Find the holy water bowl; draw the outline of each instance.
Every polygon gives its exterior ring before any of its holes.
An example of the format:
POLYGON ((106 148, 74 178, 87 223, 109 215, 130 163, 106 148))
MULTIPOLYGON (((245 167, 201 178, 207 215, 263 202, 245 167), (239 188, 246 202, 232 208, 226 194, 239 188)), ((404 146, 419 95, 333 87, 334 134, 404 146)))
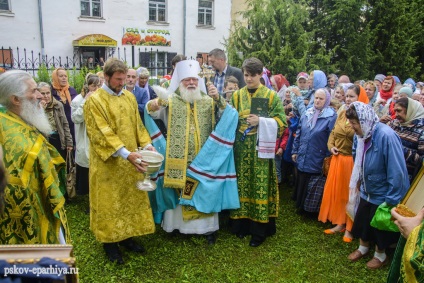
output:
POLYGON ((144 191, 152 191, 156 189, 156 183, 150 179, 151 176, 159 171, 162 165, 164 158, 164 156, 157 152, 146 150, 141 150, 137 151, 142 155, 141 161, 148 163, 147 170, 145 173, 145 179, 142 181, 138 181, 137 184, 137 189, 144 191))

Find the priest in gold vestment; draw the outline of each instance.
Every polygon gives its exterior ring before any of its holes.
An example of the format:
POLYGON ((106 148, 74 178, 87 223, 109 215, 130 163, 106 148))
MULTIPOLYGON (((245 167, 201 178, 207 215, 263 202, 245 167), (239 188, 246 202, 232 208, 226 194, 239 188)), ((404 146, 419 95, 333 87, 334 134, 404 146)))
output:
POLYGON ((90 172, 89 176, 90 188, 90 227, 98 241, 102 242, 107 255, 112 262, 123 263, 120 247, 139 253, 145 253, 143 246, 135 242, 132 237, 153 233, 155 229, 151 208, 147 193, 136 188, 136 182, 143 179, 147 164, 140 161, 141 155, 135 152, 139 147, 150 150, 154 150, 149 136, 141 121, 135 96, 123 88, 128 70, 125 64, 117 59, 111 58, 104 65, 105 83, 85 102, 84 111, 87 132, 90 142, 90 172))
POLYGON ((8 183, 4 193, 4 211, 0 215, 0 244, 56 244, 69 242, 69 235, 64 207, 65 201, 64 195, 65 191, 65 162, 55 148, 49 144, 45 137, 49 135, 52 131, 49 121, 40 104, 41 96, 37 89, 37 85, 30 75, 23 71, 8 71, 0 76, 0 102, 6 109, 5 113, 0 113, 0 142, 4 150, 3 163, 7 173, 8 183))
MULTIPOLYGON (((217 114, 227 106, 224 98, 218 94, 216 87, 212 85, 208 85, 209 97, 206 93, 205 82, 198 77, 200 69, 199 63, 194 60, 184 60, 177 63, 171 82, 166 94, 156 88, 159 99, 149 101, 147 105, 148 113, 155 119, 162 119, 167 129, 164 184, 165 189, 171 188, 176 189, 179 196, 189 180, 186 175, 187 166, 193 161, 215 127, 217 114), (162 97, 171 93, 169 97, 162 97), (159 103, 159 100, 166 102, 159 103)), ((183 234, 192 234, 205 235, 209 244, 215 244, 215 233, 219 228, 218 213, 207 214, 197 211, 194 207, 185 205, 178 205, 173 209, 165 210, 163 218, 162 227, 167 233, 176 230, 183 234)))

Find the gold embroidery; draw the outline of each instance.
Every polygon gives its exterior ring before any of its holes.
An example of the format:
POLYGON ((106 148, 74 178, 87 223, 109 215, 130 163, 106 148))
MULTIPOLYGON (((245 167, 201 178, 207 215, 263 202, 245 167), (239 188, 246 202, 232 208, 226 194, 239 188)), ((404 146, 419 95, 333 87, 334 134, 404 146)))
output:
POLYGON ((182 193, 182 198, 190 200, 192 198, 199 183, 198 181, 189 177, 187 177, 185 187, 182 193))

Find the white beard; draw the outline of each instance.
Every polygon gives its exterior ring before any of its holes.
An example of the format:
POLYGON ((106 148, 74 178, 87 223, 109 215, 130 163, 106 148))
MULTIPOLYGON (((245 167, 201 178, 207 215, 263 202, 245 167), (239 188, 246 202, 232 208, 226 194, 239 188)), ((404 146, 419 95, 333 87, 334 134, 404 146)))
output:
POLYGON ((191 104, 194 102, 199 100, 202 99, 201 90, 200 92, 200 87, 196 87, 196 89, 192 90, 190 90, 185 87, 184 87, 183 83, 180 83, 179 89, 182 100, 190 103, 191 104))
POLYGON ((50 124, 47 116, 45 113, 43 108, 39 107, 39 103, 33 103, 25 97, 22 101, 22 106, 20 116, 24 121, 33 126, 37 128, 40 132, 46 136, 50 135, 52 131, 52 128, 50 124))

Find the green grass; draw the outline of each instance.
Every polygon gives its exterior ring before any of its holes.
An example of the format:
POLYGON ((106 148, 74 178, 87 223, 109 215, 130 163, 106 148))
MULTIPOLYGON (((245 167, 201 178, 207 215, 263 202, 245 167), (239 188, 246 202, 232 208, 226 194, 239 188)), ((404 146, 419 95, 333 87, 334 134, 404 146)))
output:
POLYGON ((280 193, 280 214, 277 220, 277 234, 269 238, 258 248, 249 247, 249 238, 241 239, 231 235, 226 227, 221 227, 216 244, 210 248, 203 237, 182 235, 172 235, 165 233, 158 224, 155 234, 135 238, 147 248, 147 254, 143 256, 124 251, 125 264, 121 266, 109 262, 100 243, 96 241, 89 227, 89 216, 84 213, 88 204, 88 197, 79 197, 67 205, 67 214, 70 226, 79 273, 80 282, 225 282, 385 282, 389 267, 374 271, 367 270, 365 263, 369 258, 352 263, 347 260, 347 255, 359 246, 357 241, 347 244, 342 241, 343 234, 325 235, 323 230, 332 226, 305 217, 295 214, 294 203, 290 200, 291 190, 285 187, 280 193))

